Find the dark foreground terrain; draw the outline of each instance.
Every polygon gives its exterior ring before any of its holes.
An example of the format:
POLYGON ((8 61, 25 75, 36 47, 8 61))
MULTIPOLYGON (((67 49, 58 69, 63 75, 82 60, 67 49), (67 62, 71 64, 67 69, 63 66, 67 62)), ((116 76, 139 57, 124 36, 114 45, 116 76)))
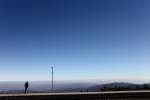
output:
POLYGON ((115 92, 111 91, 113 92, 83 92, 67 93, 40 93, 24 94, 1 94, 0 96, 0 100, 150 100, 150 91, 119 91, 115 92))

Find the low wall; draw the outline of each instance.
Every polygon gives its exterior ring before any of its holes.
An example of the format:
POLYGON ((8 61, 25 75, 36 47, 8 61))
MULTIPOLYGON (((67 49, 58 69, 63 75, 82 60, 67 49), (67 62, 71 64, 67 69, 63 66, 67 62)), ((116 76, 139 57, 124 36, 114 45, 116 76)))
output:
POLYGON ((0 100, 150 100, 150 91, 119 91, 121 92, 117 91, 119 92, 84 92, 68 93, 40 93, 24 94, 1 94, 0 96, 0 100))

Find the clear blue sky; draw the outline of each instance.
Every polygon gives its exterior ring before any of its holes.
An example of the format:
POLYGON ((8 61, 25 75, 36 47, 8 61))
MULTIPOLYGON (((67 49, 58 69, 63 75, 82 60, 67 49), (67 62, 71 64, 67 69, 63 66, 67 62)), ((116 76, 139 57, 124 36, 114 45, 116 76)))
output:
POLYGON ((51 80, 51 65, 54 65, 55 75, 55 79, 58 80, 106 80, 142 81, 150 81, 150 0, 1 0, 0 3, 0 81, 25 80, 51 80))

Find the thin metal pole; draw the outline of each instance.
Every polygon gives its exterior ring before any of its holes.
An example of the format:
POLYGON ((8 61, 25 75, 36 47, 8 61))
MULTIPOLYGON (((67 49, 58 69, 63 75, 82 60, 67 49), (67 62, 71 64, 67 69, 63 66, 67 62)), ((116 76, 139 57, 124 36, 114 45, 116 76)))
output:
POLYGON ((54 74, 53 70, 53 66, 51 67, 52 71, 52 85, 51 90, 53 93, 53 74, 54 74))

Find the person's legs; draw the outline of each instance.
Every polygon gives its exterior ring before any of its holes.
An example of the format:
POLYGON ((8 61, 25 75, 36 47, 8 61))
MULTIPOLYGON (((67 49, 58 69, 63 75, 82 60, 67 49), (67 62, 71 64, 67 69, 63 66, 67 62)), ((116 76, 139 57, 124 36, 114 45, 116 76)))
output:
POLYGON ((27 92, 27 88, 25 88, 25 94, 27 92))

